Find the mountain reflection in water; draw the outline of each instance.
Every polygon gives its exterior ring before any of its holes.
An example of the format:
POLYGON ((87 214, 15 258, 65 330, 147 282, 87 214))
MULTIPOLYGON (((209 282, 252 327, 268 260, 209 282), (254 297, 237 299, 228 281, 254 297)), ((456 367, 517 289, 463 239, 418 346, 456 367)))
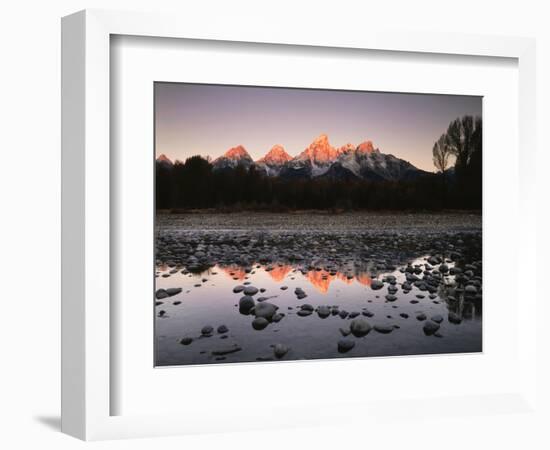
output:
MULTIPOLYGON (((216 265, 195 274, 180 266, 157 265, 156 289, 181 288, 181 293, 157 302, 156 330, 156 364, 161 366, 228 362, 261 361, 273 359, 273 345, 280 343, 291 349, 284 359, 310 359, 358 356, 380 356, 481 351, 482 301, 466 299, 461 288, 455 283, 453 275, 447 274, 435 292, 428 292, 413 284, 410 290, 403 288, 408 276, 403 265, 392 270, 376 271, 374 265, 349 261, 337 269, 335 265, 329 269, 305 264, 280 263, 239 265, 216 265), (364 338, 353 338, 356 343, 354 350, 344 354, 339 352, 336 344, 342 337, 341 333, 350 327, 351 319, 335 314, 323 317, 316 312, 319 306, 348 312, 351 317, 362 317, 374 327, 394 330, 388 334, 372 331, 364 338), (274 304, 282 319, 259 330, 252 323, 255 315, 240 312, 239 301, 244 294, 232 291, 238 285, 256 287, 260 292, 253 296, 257 306, 261 302, 274 304), (417 318, 423 314, 429 319, 441 317, 440 337, 428 336, 423 332, 424 320, 417 318), (223 334, 201 335, 202 328, 212 326, 214 330, 223 325, 230 331, 223 334), (303 318, 298 313, 303 304, 310 304, 316 311, 303 318), (376 290, 371 287, 373 279, 386 280, 383 288, 376 290), (450 313, 461 318, 461 323, 454 324, 447 319, 450 313), (387 300, 392 285, 395 290, 395 300, 387 300), (180 343, 184 337, 191 340, 187 346, 180 343), (220 356, 228 348, 234 352, 220 356), (303 298, 296 294, 301 291, 306 294, 303 298)), ((413 267, 425 267, 427 258, 423 256, 411 261, 413 267)), ((448 262, 449 268, 453 268, 455 263, 448 262)))

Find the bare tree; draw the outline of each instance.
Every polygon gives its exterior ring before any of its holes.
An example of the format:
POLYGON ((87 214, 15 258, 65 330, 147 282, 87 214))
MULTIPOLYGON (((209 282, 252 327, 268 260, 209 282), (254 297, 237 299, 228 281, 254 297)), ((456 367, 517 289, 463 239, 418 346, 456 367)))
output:
POLYGON ((457 169, 467 167, 470 163, 470 159, 475 151, 480 150, 478 142, 478 136, 481 130, 481 120, 479 117, 465 116, 464 117, 455 119, 448 127, 446 135, 446 140, 449 150, 456 158, 456 165, 457 169))
POLYGON ((444 173, 447 168, 449 163, 449 159, 451 155, 451 151, 447 142, 446 134, 443 134, 435 143, 433 147, 433 161, 434 165, 440 172, 444 173))

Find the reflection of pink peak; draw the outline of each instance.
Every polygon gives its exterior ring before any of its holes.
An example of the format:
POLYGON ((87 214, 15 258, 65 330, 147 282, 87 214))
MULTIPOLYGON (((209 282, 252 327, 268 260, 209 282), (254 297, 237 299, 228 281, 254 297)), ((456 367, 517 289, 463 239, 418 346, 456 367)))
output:
POLYGON ((263 157, 256 162, 260 163, 264 163, 274 165, 278 165, 283 164, 288 161, 292 159, 292 158, 285 150, 283 146, 278 144, 273 146, 269 152, 263 157))
POLYGON ((329 142, 327 134, 320 134, 296 159, 303 160, 310 160, 311 162, 320 163, 322 164, 334 161, 338 155, 338 150, 331 146, 329 142))
POLYGON ((362 285, 366 286, 370 286, 372 281, 371 277, 367 274, 366 273, 362 273, 356 276, 356 280, 362 285))
POLYGON ((367 154, 371 153, 375 151, 374 145, 373 145, 372 141, 368 140, 368 141, 363 142, 357 147, 357 151, 361 153, 365 153, 367 154))
POLYGON ((275 267, 270 271, 268 273, 272 279, 276 282, 281 282, 291 270, 291 266, 287 265, 283 265, 285 266, 279 266, 275 267))
POLYGON ((244 269, 234 266, 230 266, 228 267, 222 267, 222 269, 227 275, 233 279, 235 278, 240 281, 244 280, 247 275, 244 269))
POLYGON ((167 163, 172 164, 172 161, 164 154, 162 154, 157 157, 156 161, 161 162, 163 162, 167 163))
POLYGON ((237 146, 230 149, 225 152, 224 157, 229 159, 233 159, 250 158, 250 156, 246 150, 241 144, 237 146))
POLYGON ((348 278, 348 276, 342 273, 338 272, 336 276, 338 279, 349 285, 353 283, 353 276, 352 278, 348 278))
POLYGON ((306 277, 311 284, 319 291, 324 294, 328 292, 331 283, 334 277, 325 271, 311 271, 307 273, 306 277))

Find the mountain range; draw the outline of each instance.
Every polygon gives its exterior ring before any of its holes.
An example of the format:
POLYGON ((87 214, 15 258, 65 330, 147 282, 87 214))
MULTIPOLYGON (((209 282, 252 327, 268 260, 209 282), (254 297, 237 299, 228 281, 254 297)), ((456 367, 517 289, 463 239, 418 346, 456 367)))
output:
MULTIPOLYGON (((326 134, 321 134, 303 151, 298 155, 293 157, 286 152, 283 146, 279 145, 273 146, 266 155, 255 162, 245 148, 241 145, 231 148, 218 158, 213 161, 213 170, 220 171, 232 169, 241 166, 248 169, 253 166, 259 171, 268 176, 289 179, 304 178, 308 179, 320 177, 341 180, 359 180, 380 181, 387 180, 396 181, 413 179, 428 172, 419 169, 407 161, 388 154, 381 153, 379 149, 374 147, 372 141, 366 141, 356 145, 349 143, 338 148, 332 147, 326 134)), ((171 165, 171 161, 164 155, 160 155, 157 159, 158 164, 171 165)))

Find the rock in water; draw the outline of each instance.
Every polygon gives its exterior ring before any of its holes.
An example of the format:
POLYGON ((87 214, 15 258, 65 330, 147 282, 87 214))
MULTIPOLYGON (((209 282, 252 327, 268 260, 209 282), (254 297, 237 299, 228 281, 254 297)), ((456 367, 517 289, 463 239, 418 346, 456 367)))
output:
POLYGON ((221 356, 237 352, 242 350, 242 348, 238 346, 233 346, 235 347, 231 347, 224 349, 215 350, 210 353, 215 356, 221 356))
POLYGON ((440 315, 439 314, 432 316, 431 319, 434 322, 439 323, 443 322, 444 318, 440 315))
POLYGON ((397 300, 397 297, 396 296, 392 294, 389 294, 385 296, 386 300, 389 302, 393 302, 397 300))
POLYGON ((245 314, 245 315, 250 313, 250 311, 255 305, 254 299, 250 296, 242 296, 239 302, 239 311, 241 314, 245 314))
POLYGON ((205 325, 201 330, 201 334, 205 336, 209 336, 212 335, 213 331, 213 327, 209 325, 205 325))
POLYGON ((252 327, 256 330, 261 330, 265 328, 269 323, 270 322, 266 319, 262 317, 256 317, 252 322, 252 327))
POLYGON ((451 312, 449 312, 448 317, 448 321, 451 323, 455 324, 459 324, 462 322, 462 318, 455 313, 451 312))
POLYGON ((217 332, 220 334, 223 334, 228 332, 228 329, 226 325, 221 325, 217 328, 217 332))
POLYGON ((276 323, 280 321, 284 316, 284 314, 279 313, 275 313, 277 314, 274 314, 271 320, 276 323))
POLYGON ((420 313, 416 315, 416 319, 420 321, 423 321, 427 319, 427 318, 426 314, 422 313, 420 313))
POLYGON ((268 320, 271 320, 278 308, 277 306, 268 302, 261 302, 263 303, 259 303, 255 306, 254 313, 257 318, 260 317, 264 318, 268 320))
POLYGON ((384 284, 382 281, 378 280, 372 280, 371 285, 371 289, 376 290, 382 289, 384 285, 384 284))
POLYGON ((188 345, 192 343, 193 339, 190 337, 185 337, 180 340, 180 344, 184 345, 188 345))
POLYGON ((253 286, 246 286, 243 291, 244 294, 250 296, 252 296, 258 293, 259 289, 253 286))
POLYGON ((338 352, 343 353, 345 353, 349 351, 355 346, 355 342, 353 340, 349 339, 340 339, 338 342, 338 352))
POLYGON ((166 291, 169 296, 173 296, 178 294, 182 292, 182 288, 170 288, 166 289, 166 291))
POLYGON ((240 285, 233 287, 233 292, 235 293, 239 293, 243 291, 244 291, 245 287, 246 286, 240 285))
POLYGON ((433 334, 439 330, 440 326, 439 324, 431 320, 429 320, 424 323, 423 330, 426 335, 429 336, 433 334))
POLYGON ((282 344, 276 344, 274 347, 274 353, 275 357, 280 358, 281 358, 286 355, 286 354, 289 350, 289 349, 286 345, 282 344))
POLYGON ((165 289, 158 289, 155 294, 156 298, 159 299, 163 299, 169 297, 169 295, 165 289))
POLYGON ((364 319, 364 318, 360 317, 352 320, 350 325, 350 329, 352 334, 357 337, 361 337, 366 335, 370 332, 371 328, 370 324, 364 319))
POLYGON ((374 326, 374 330, 378 332, 383 334, 387 334, 391 333, 394 329, 395 328, 391 325, 388 325, 378 324, 374 326))
POLYGON ((317 309, 317 313, 319 317, 323 319, 329 317, 329 316, 331 313, 330 308, 327 306, 319 306, 317 309))

